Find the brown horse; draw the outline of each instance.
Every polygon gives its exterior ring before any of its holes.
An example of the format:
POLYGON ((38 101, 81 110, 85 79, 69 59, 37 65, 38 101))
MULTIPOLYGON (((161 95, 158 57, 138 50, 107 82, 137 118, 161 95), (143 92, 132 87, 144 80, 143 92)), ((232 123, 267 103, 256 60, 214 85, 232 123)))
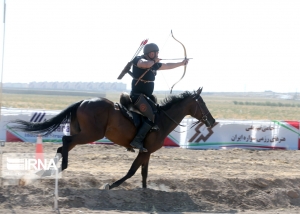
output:
MULTIPOLYGON (((123 146, 127 148, 131 148, 130 143, 136 133, 136 128, 130 120, 123 116, 119 109, 115 108, 114 103, 107 99, 103 98, 92 98, 94 99, 84 100, 73 104, 54 117, 42 123, 33 123, 21 120, 11 121, 16 124, 13 128, 19 130, 32 133, 37 133, 45 135, 49 134, 55 130, 60 124, 65 123, 70 119, 70 136, 62 136, 63 146, 57 149, 57 153, 62 155, 62 170, 67 169, 68 159, 68 152, 79 144, 86 144, 105 137, 116 144, 123 146)), ((142 166, 142 182, 143 188, 147 188, 147 182, 148 166, 151 153, 155 152, 163 146, 164 140, 171 131, 175 129, 186 115, 190 115, 200 121, 204 122, 207 127, 213 127, 215 120, 208 110, 200 94, 203 88, 199 89, 195 92, 185 92, 178 95, 173 95, 164 99, 159 107, 159 111, 156 120, 156 124, 160 130, 149 132, 144 141, 144 147, 149 151, 145 153, 139 152, 131 167, 128 172, 124 177, 110 185, 107 188, 111 189, 120 185, 126 180, 134 175, 140 166, 142 166)))

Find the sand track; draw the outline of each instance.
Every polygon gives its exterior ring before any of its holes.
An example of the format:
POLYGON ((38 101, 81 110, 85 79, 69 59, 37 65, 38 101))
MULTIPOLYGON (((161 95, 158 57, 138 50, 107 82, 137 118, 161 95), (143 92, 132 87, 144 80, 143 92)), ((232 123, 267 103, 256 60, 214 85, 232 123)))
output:
MULTIPOLYGON (((131 178, 119 187, 112 190, 104 190, 100 187, 106 183, 111 183, 123 177, 129 169, 137 154, 125 152, 124 148, 113 145, 83 145, 75 148, 69 155, 69 168, 63 173, 63 177, 59 181, 59 205, 61 213, 150 213, 190 213, 216 213, 220 212, 237 213, 300 213, 300 172, 299 168, 300 156, 300 151, 259 151, 235 149, 231 150, 189 150, 177 148, 164 148, 151 155, 148 179, 148 189, 141 189, 141 177, 140 170, 131 178)), ((54 180, 37 180, 24 186, 2 185, 0 192, 0 213, 50 213, 53 205, 54 180)), ((27 143, 6 143, 3 152, 34 152, 35 145, 27 143)), ((44 152, 56 152, 57 144, 44 143, 44 152)))

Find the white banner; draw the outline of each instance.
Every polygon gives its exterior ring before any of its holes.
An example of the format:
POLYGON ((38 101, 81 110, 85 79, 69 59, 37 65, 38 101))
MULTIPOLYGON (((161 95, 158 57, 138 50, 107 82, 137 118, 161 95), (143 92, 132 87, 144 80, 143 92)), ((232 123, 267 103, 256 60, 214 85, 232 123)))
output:
MULTIPOLYGON (((188 130, 186 133, 186 138, 184 141, 180 141, 180 147, 192 149, 220 149, 237 148, 260 149, 281 149, 298 150, 299 134, 299 121, 259 121, 217 120, 216 124, 211 128, 206 128, 204 124, 200 123, 190 130, 188 128, 181 128, 181 131, 188 130)), ((197 120, 194 119, 187 119, 185 121, 188 127, 197 120)))

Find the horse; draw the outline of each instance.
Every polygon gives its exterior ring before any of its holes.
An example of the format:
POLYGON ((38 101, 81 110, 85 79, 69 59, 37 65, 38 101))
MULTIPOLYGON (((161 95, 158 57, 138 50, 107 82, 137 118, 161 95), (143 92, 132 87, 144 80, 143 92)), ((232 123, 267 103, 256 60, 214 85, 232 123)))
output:
MULTIPOLYGON (((120 109, 116 108, 116 104, 105 98, 98 97, 80 101, 71 105, 62 111, 57 115, 43 122, 37 123, 28 122, 23 120, 10 121, 16 124, 13 129, 36 134, 47 135, 54 131, 63 123, 70 122, 70 136, 62 136, 62 146, 57 149, 57 155, 61 155, 62 159, 61 170, 66 170, 68 162, 68 152, 73 149, 76 145, 85 144, 101 139, 105 137, 116 144, 132 150, 130 143, 135 136, 137 129, 133 123, 121 113, 120 109)), ((202 122, 209 128, 215 124, 215 120, 209 111, 205 103, 200 95, 203 88, 200 88, 196 91, 192 92, 186 91, 177 95, 171 95, 165 98, 158 107, 158 111, 155 123, 159 130, 149 132, 145 138, 144 146, 149 152, 139 152, 126 175, 112 184, 105 187, 105 189, 112 189, 120 185, 135 174, 141 165, 142 183, 142 187, 147 189, 147 184, 148 166, 151 154, 161 148, 167 135, 178 126, 185 116, 190 115, 198 120, 195 124, 202 122)))

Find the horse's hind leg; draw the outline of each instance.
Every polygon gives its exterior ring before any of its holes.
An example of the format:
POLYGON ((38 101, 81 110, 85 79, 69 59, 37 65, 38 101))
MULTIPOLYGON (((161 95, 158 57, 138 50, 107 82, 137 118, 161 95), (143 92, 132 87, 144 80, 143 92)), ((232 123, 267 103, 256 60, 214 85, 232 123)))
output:
POLYGON ((104 137, 104 132, 102 132, 94 130, 94 131, 88 133, 82 132, 79 133, 71 136, 64 136, 62 139, 63 143, 62 150, 62 158, 63 156, 62 165, 62 170, 66 169, 68 165, 68 152, 76 146, 76 145, 81 144, 85 144, 93 142, 104 137))
POLYGON ((63 146, 62 147, 62 154, 61 152, 62 156, 62 171, 67 168, 68 164, 68 159, 69 145, 72 141, 72 136, 63 136, 62 141, 63 146))
POLYGON ((123 183, 125 181, 134 175, 140 166, 145 163, 148 163, 150 157, 150 153, 139 153, 137 157, 134 161, 131 167, 125 176, 119 180, 115 182, 111 185, 110 184, 109 189, 111 189, 117 187, 123 183))
POLYGON ((143 164, 142 165, 141 173, 142 175, 142 184, 143 188, 147 188, 147 183, 148 169, 150 156, 149 155, 148 161, 143 164))
MULTIPOLYGON (((75 112, 71 114, 70 129, 70 134, 71 136, 77 134, 81 131, 80 128, 77 118, 76 114, 75 112)), ((63 146, 59 147, 57 150, 57 154, 55 155, 57 163, 63 155, 63 153, 64 141, 68 141, 66 142, 70 141, 64 137, 68 137, 67 136, 63 136, 62 141, 63 146)), ((70 151, 69 146, 65 147, 69 149, 65 149, 68 151, 70 151)), ((67 155, 68 157, 68 154, 67 155)))
MULTIPOLYGON (((54 160, 55 166, 58 163, 62 156, 62 149, 63 147, 62 146, 58 148, 57 151, 57 152, 53 160, 54 160)), ((51 176, 52 172, 51 170, 41 170, 37 172, 36 175, 38 175, 42 177, 49 176, 51 176)), ((59 169, 60 171, 62 170, 60 169, 59 169)))
POLYGON ((70 144, 72 141, 72 136, 63 136, 62 141, 62 143, 63 145, 57 149, 57 153, 55 157, 57 162, 58 162, 61 157, 63 158, 62 160, 62 164, 61 169, 62 171, 67 168, 68 164, 68 153, 71 149, 70 148, 70 144))

